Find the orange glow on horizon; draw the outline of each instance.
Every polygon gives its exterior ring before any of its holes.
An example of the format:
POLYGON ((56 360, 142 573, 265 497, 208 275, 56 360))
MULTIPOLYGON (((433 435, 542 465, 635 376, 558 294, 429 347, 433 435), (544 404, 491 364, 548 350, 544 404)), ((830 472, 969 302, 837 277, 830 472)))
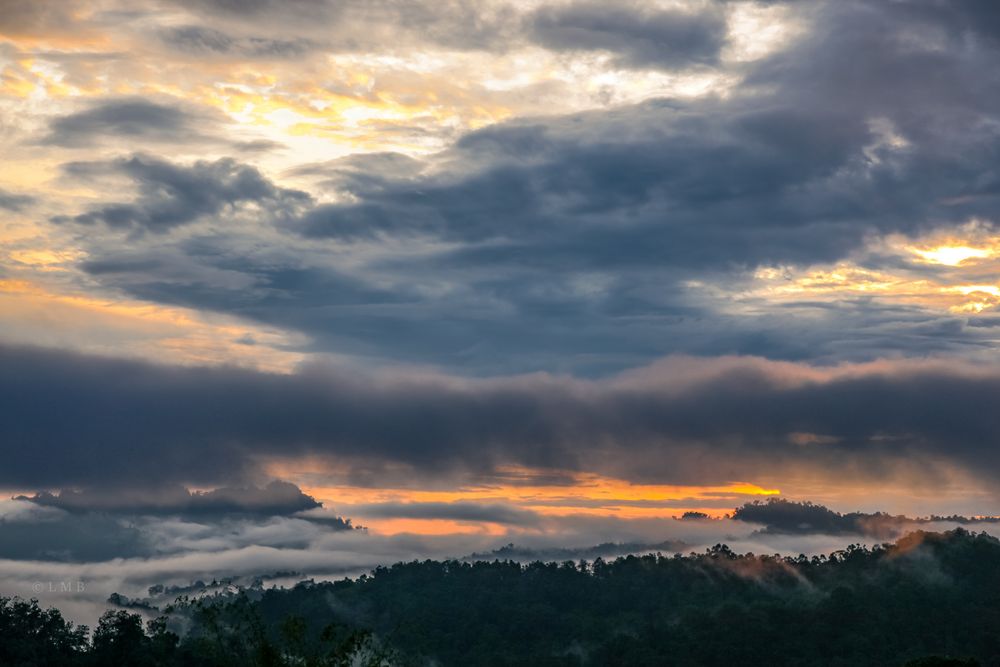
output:
MULTIPOLYGON (((371 488, 351 485, 325 486, 304 482, 300 485, 312 495, 335 502, 361 503, 398 501, 415 502, 501 501, 529 503, 540 505, 583 499, 613 504, 617 502, 661 502, 731 496, 767 496, 780 494, 780 489, 767 489, 754 484, 739 482, 721 485, 672 485, 638 484, 593 473, 565 472, 573 483, 561 484, 524 484, 484 483, 461 486, 454 490, 420 489, 396 487, 371 488)), ((271 462, 267 469, 269 474, 282 478, 297 478, 303 471, 297 463, 271 462)), ((497 472, 522 471, 522 468, 505 468, 497 472)))
POLYGON ((272 461, 266 467, 269 475, 297 482, 304 492, 318 499, 334 510, 356 518, 357 522, 376 532, 413 532, 423 534, 441 534, 449 532, 501 534, 506 528, 487 521, 449 521, 438 519, 368 518, 364 516, 365 506, 384 504, 443 504, 474 503, 509 506, 545 518, 580 516, 622 519, 674 519, 689 511, 701 512, 713 519, 724 518, 735 507, 754 498, 780 495, 780 490, 743 482, 715 485, 676 485, 638 484, 593 473, 565 471, 538 471, 516 466, 505 467, 497 471, 497 481, 462 484, 453 489, 406 488, 401 486, 364 487, 350 484, 332 485, 315 482, 316 478, 336 476, 336 471, 317 460, 296 462, 272 461), (556 473, 567 479, 566 483, 532 483, 532 477, 543 479, 546 473, 556 473), (511 478, 529 480, 524 484, 510 483, 511 478))

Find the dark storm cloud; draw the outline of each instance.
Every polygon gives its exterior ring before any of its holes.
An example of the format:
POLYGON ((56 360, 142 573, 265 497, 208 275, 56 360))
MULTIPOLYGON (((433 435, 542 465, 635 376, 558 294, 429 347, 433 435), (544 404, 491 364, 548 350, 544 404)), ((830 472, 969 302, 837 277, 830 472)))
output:
POLYGON ((696 11, 652 9, 633 2, 603 3, 586 1, 539 9, 527 20, 529 36, 540 45, 555 51, 607 51, 614 55, 614 64, 619 67, 651 68, 660 67, 671 68, 699 63, 715 63, 726 38, 726 16, 718 9, 696 11))
POLYGON ((710 333, 697 308, 679 303, 669 309, 661 303, 665 281, 655 284, 656 305, 632 296, 615 303, 616 291, 605 297, 573 294, 574 286, 549 277, 535 281, 517 274, 504 278, 448 270, 430 274, 374 265, 369 275, 356 276, 343 269, 309 265, 308 258, 240 253, 211 238, 202 242, 141 252, 106 253, 80 265, 90 276, 145 300, 229 313, 308 335, 307 348, 314 351, 334 351, 376 359, 421 363, 429 360, 478 374, 496 372, 508 373, 554 367, 586 373, 605 373, 639 363, 697 341, 698 351, 712 349, 733 350, 735 333, 710 333), (644 327, 624 327, 625 322, 644 320, 644 327), (435 280, 443 282, 448 289, 436 294, 435 280), (690 334, 691 327, 703 329, 700 336, 690 334), (572 366, 560 363, 569 354, 572 366))
POLYGON ((929 477, 949 465, 994 482, 1000 475, 996 438, 1000 421, 992 402, 1000 390, 1000 372, 927 363, 902 362, 828 370, 750 359, 677 359, 609 380, 583 381, 539 375, 480 381, 409 374, 391 380, 310 367, 292 375, 273 375, 238 369, 167 367, 27 348, 4 347, 0 353, 0 440, 4 462, 0 483, 44 487, 118 482, 119 487, 146 481, 215 484, 255 474, 261 457, 324 456, 344 463, 363 460, 390 462, 431 474, 460 470, 486 471, 501 465, 593 470, 640 479, 701 483, 748 479, 766 469, 772 474, 790 466, 816 466, 816 472, 876 477, 897 464, 929 477))
POLYGON ((990 0, 908 0, 895 8, 904 19, 909 18, 944 27, 954 35, 972 34, 978 39, 993 41, 1000 39, 1000 13, 996 4, 990 0))
POLYGON ((295 211, 311 202, 311 197, 303 192, 276 186, 253 167, 228 158, 212 162, 199 161, 189 166, 175 164, 152 156, 137 155, 104 162, 80 162, 63 165, 64 172, 71 177, 98 181, 104 178, 123 177, 132 182, 138 190, 138 198, 131 202, 106 204, 74 216, 56 216, 53 221, 59 223, 70 222, 89 225, 103 223, 112 228, 159 232, 235 209, 241 204, 253 204, 275 219, 294 215, 295 211))
POLYGON ((175 55, 287 59, 317 52, 333 53, 420 49, 429 45, 462 50, 502 50, 522 38, 517 11, 502 3, 485 3, 469 0, 152 0, 99 7, 84 0, 37 0, 27 3, 16 0, 0 0, 0 32, 10 35, 75 36, 135 31, 136 37, 157 39, 175 55), (178 16, 177 8, 186 12, 183 25, 162 20, 165 15, 178 16))
MULTIPOLYGON (((413 324, 408 323, 421 303, 410 286, 380 286, 335 267, 311 266, 293 252, 279 250, 269 253, 254 247, 248 252, 225 236, 218 238, 210 236, 188 239, 175 246, 164 246, 159 249, 100 255, 80 265, 85 272, 108 285, 116 284, 140 299, 232 314, 294 331, 307 332, 315 338, 304 343, 311 350, 335 349, 361 355, 377 355, 382 353, 386 337, 402 340, 415 335, 413 324)), ((435 345, 451 344, 445 340, 435 345)))
POLYGON ((480 165, 486 152, 490 161, 483 168, 380 183, 376 190, 355 184, 356 202, 320 206, 302 218, 304 235, 352 240, 393 236, 412 239, 426 236, 464 243, 452 256, 473 264, 566 266, 592 268, 671 264, 692 269, 766 263, 807 263, 837 260, 858 248, 868 233, 925 230, 944 220, 964 220, 997 212, 997 199, 989 165, 1000 159, 1000 137, 958 133, 922 150, 915 148, 878 164, 865 157, 865 148, 879 139, 865 115, 840 110, 772 108, 770 101, 748 100, 735 109, 732 104, 679 105, 654 102, 610 113, 600 112, 554 121, 541 128, 517 122, 466 136, 446 158, 457 164, 480 165), (962 153, 943 153, 946 139, 964 145, 962 153))
MULTIPOLYGON (((973 29, 968 10, 972 2, 939 3, 919 2, 877 3, 846 2, 821 4, 812 34, 787 53, 778 54, 749 71, 746 86, 777 85, 784 104, 810 109, 826 103, 858 117, 882 115, 895 123, 901 134, 911 140, 914 156, 929 159, 949 158, 947 140, 952 137, 965 141, 979 137, 995 137, 995 129, 989 127, 989 119, 997 114, 995 104, 1000 95, 995 86, 1000 77, 994 69, 998 56, 997 44, 981 38, 982 25, 973 29)), ((959 165, 961 156, 949 156, 959 165)))
POLYGON ((314 45, 308 40, 277 40, 264 37, 233 37, 224 32, 204 26, 189 25, 166 28, 161 31, 160 38, 169 46, 186 54, 222 54, 253 58, 262 58, 277 59, 298 57, 313 49, 314 45))
MULTIPOLYGON (((364 52, 424 47, 430 45, 459 50, 503 50, 521 37, 516 12, 508 5, 476 2, 472 0, 346 0, 294 0, 287 2, 272 0, 255 0, 246 3, 227 0, 175 0, 175 4, 185 7, 208 22, 223 23, 229 28, 238 26, 255 34, 284 35, 301 47, 307 43, 324 52, 364 52)), ((210 47, 220 53, 225 39, 210 38, 210 47)))
MULTIPOLYGON (((549 263, 510 263, 500 272, 492 262, 475 263, 437 256, 374 260, 357 272, 321 256, 295 255, 275 249, 263 254, 250 240, 238 242, 226 237, 196 239, 134 252, 97 247, 80 267, 96 280, 144 300, 228 313, 308 335, 307 348, 381 360, 436 364, 474 374, 515 373, 542 369, 602 376, 668 354, 750 354, 794 360, 857 361, 903 352, 914 355, 973 352, 988 343, 989 331, 958 316, 932 317, 923 309, 881 304, 868 298, 778 305, 748 302, 749 313, 717 312, 714 300, 685 285, 693 273, 680 267, 626 267, 588 272, 553 257, 549 263)), ((751 274, 700 274, 728 289, 740 290, 754 280, 751 274)))
MULTIPOLYGON (((431 2, 424 0, 392 0, 332 2, 305 0, 291 3, 261 0, 245 3, 226 0, 178 0, 180 4, 209 20, 218 19, 259 27, 265 24, 280 31, 310 32, 310 27, 323 26, 325 34, 316 32, 312 43, 327 51, 347 51, 378 47, 434 45, 452 49, 504 51, 512 46, 534 44, 553 51, 601 51, 611 53, 615 67, 679 69, 698 64, 716 64, 726 37, 726 16, 722 4, 690 10, 648 8, 637 2, 616 3, 610 6, 587 1, 542 8, 523 14, 505 3, 479 3, 466 0, 431 2)), ((211 28, 183 28, 175 35, 167 35, 167 41, 180 47, 188 43, 193 47, 217 53, 230 53, 238 41, 211 28)))
POLYGON ((10 192, 0 187, 0 209, 2 209, 14 212, 18 212, 35 202, 35 198, 31 196, 10 192))
POLYGON ((206 140, 208 128, 219 122, 218 118, 204 111, 193 111, 182 107, 179 102, 163 103, 140 97, 130 97, 102 101, 92 104, 89 108, 63 116, 57 117, 50 121, 49 133, 42 139, 43 143, 68 147, 90 146, 105 139, 118 139, 166 142, 188 142, 196 140, 206 140))
MULTIPOLYGON (((271 243, 246 238, 247 228, 213 226, 217 236, 164 247, 156 235, 125 249, 95 237, 83 269, 104 285, 143 299, 233 314, 306 334, 312 350, 439 365, 479 374, 543 369, 602 375, 670 353, 741 354, 826 362, 970 351, 988 344, 988 330, 973 319, 863 299, 788 304, 744 303, 724 313, 730 296, 753 284, 757 266, 806 266, 857 257, 870 238, 892 233, 918 234, 975 219, 1000 219, 1000 51, 990 35, 991 5, 972 2, 853 2, 797 3, 808 34, 767 58, 733 67, 744 80, 724 95, 658 100, 568 116, 516 120, 468 133, 439 155, 418 159, 392 154, 354 156, 290 170, 289 176, 307 176, 338 196, 335 203, 314 204, 304 193, 260 195, 275 184, 259 184, 255 193, 232 192, 209 167, 174 167, 167 179, 150 174, 155 158, 136 158, 133 173, 141 194, 135 202, 110 202, 59 220, 156 230, 231 214, 231 206, 263 202, 264 216, 299 236, 283 257, 271 243), (354 249, 349 263, 300 247, 354 249), (726 295, 713 301, 690 286, 707 283, 726 295)), ((288 4, 260 1, 240 12, 229 2, 186 2, 196 14, 286 25, 312 24, 358 12, 358 4, 307 2, 288 4)), ((544 11, 571 24, 607 11, 617 17, 607 28, 630 36, 645 14, 631 5, 599 10, 595 5, 567 4, 544 11)), ((432 23, 420 3, 371 3, 363 16, 408 16, 429 35, 444 24, 432 23)), ((620 58, 647 43, 622 37, 620 58)), ((717 9, 687 18, 715 22, 717 9)), ((247 33, 227 24, 225 41, 247 33)), ((216 163, 216 171, 243 169, 233 163, 216 163)), ((463 8, 444 20, 471 15, 463 8)))
POLYGON ((83 516, 55 512, 49 513, 25 514, 13 517, 0 517, 0 559, 36 560, 45 561, 94 561, 152 555, 146 535, 137 527, 110 516, 93 514, 83 516))
POLYGON ((708 97, 692 101, 652 101, 633 107, 534 121, 515 121, 468 134, 438 159, 465 167, 402 178, 366 192, 362 183, 354 190, 355 202, 319 207, 303 219, 303 234, 352 240, 382 236, 428 236, 471 244, 497 240, 484 249, 475 245, 455 252, 471 261, 503 264, 566 263, 589 267, 677 263, 703 268, 715 265, 830 261, 846 256, 872 232, 917 231, 975 216, 990 218, 1000 210, 1000 177, 992 167, 1000 158, 1000 137, 995 130, 1000 97, 1000 53, 986 41, 962 42, 963 30, 944 21, 927 20, 907 3, 871 4, 850 2, 825 4, 815 17, 812 36, 748 69, 747 82, 727 98, 708 97), (946 49, 925 45, 919 38, 943 40, 946 49))
POLYGON ((129 490, 116 488, 112 491, 100 488, 89 488, 81 490, 64 490, 57 494, 43 492, 30 496, 20 496, 16 498, 42 506, 53 507, 72 512, 102 512, 133 515, 181 515, 188 517, 231 515, 254 515, 266 517, 292 514, 321 507, 320 503, 293 484, 280 481, 274 481, 263 487, 251 486, 224 487, 202 492, 192 492, 179 485, 164 487, 146 486, 129 490))
POLYGON ((349 192, 370 192, 394 187, 403 179, 416 177, 426 165, 420 160, 403 154, 390 152, 354 154, 327 162, 301 165, 291 170, 289 174, 295 176, 304 176, 322 179, 322 185, 338 191, 349 192))
POLYGON ((293 14, 301 12, 318 19, 323 12, 333 10, 337 4, 326 0, 171 0, 175 4, 197 10, 236 16, 245 15, 254 16, 264 12, 276 12, 283 11, 293 14))
MULTIPOLYGON (((976 218, 991 220, 1000 215, 1000 135, 996 133, 1000 63, 994 43, 976 32, 974 4, 860 3, 815 4, 809 37, 746 69, 747 82, 724 98, 709 96, 693 101, 665 100, 571 116, 509 122, 467 134, 447 151, 423 161, 393 156, 366 156, 303 168, 348 197, 307 211, 296 227, 305 237, 363 244, 389 239, 402 243, 447 242, 435 256, 398 257, 370 268, 404 286, 423 281, 463 286, 439 301, 400 299, 408 307, 302 313, 297 324, 323 349, 361 332, 377 331, 374 354, 410 360, 477 366, 492 355, 521 368, 570 368, 556 358, 559 349, 576 354, 588 370, 618 368, 667 352, 748 353, 791 359, 865 359, 896 350, 924 354, 982 342, 959 317, 921 323, 927 314, 860 300, 835 304, 802 304, 762 319, 721 317, 685 290, 689 280, 735 287, 750 279, 754 266, 835 262, 856 253, 870 236, 898 232, 915 234, 976 218), (798 315, 811 309, 854 326, 850 333, 812 327, 798 315), (603 287, 582 292, 576 287, 597 280, 603 287)), ((146 297, 207 305, 209 289, 165 288, 155 276, 124 279, 115 285, 146 297)), ((290 319, 264 308, 255 315, 269 322, 290 319)))

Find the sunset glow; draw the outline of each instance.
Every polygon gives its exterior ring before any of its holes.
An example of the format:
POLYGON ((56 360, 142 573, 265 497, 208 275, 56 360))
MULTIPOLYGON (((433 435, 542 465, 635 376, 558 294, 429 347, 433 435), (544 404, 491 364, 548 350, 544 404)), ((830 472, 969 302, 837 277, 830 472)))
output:
MULTIPOLYGON (((867 598, 828 555, 851 545, 891 543, 914 531, 951 537, 906 538, 896 552, 959 549, 1000 530, 1000 39, 1000 8, 965 0, 0 0, 0 490, 0 642, 0 662, 30 663, 3 653, 5 600, 40 593, 93 629, 109 606, 124 612, 67 650, 88 658, 110 623, 142 621, 130 636, 164 651, 200 642, 193 617, 156 625, 172 596, 237 595, 242 586, 304 591, 403 562, 417 565, 375 576, 412 585, 452 576, 521 576, 520 563, 571 563, 538 574, 580 582, 626 581, 582 562, 661 553, 641 562, 669 573, 724 572, 679 589, 713 586, 700 627, 714 628, 720 608, 766 609, 750 593, 770 580, 819 592, 795 598, 825 623, 851 609, 905 607, 867 598), (93 588, 59 600, 48 583, 80 580, 93 588)), ((590 644, 579 629, 523 653, 470 649, 458 665, 533 664, 526 654, 569 665, 662 664, 628 610, 607 616, 607 645, 590 644)), ((357 611, 378 586, 347 584, 341 619, 290 621, 287 630, 315 655, 270 647, 287 664, 325 664, 362 636, 372 664, 387 667, 397 637, 357 611)), ((694 664, 774 664, 751 650, 714 661, 681 651, 680 612, 649 622, 659 650, 694 664)), ((585 618, 547 599, 500 616, 533 626, 585 618)), ((430 630, 406 623, 410 664, 449 664, 430 630)), ((868 663, 903 666, 926 656, 909 638, 868 663)), ((869 636, 830 633, 830 646, 875 646, 869 636)), ((442 613, 419 621, 481 621, 487 615, 442 613)), ((855 556, 880 572, 881 548, 855 556)), ((868 664, 846 651, 836 664, 868 664)), ((149 656, 123 664, 173 664, 149 656)))
MULTIPOLYGON (((312 486, 301 482, 302 488, 309 494, 358 517, 360 522, 376 532, 391 534, 402 532, 446 531, 457 526, 464 532, 503 531, 502 527, 487 521, 411 520, 365 518, 365 506, 383 503, 401 503, 415 506, 431 503, 502 503, 550 517, 581 516, 610 517, 621 519, 661 519, 678 518, 685 512, 702 512, 713 518, 721 518, 730 512, 730 507, 755 498, 779 495, 779 490, 762 488, 753 484, 737 483, 719 486, 689 486, 636 484, 592 474, 557 471, 539 471, 546 475, 557 474, 566 478, 561 485, 512 485, 500 483, 476 485, 446 490, 353 487, 341 484, 333 487, 312 486)), ((283 476, 295 478, 295 473, 285 469, 283 476)), ((513 469, 504 473, 524 473, 529 471, 513 469)))
POLYGON ((916 249, 913 251, 925 260, 929 262, 951 266, 957 266, 971 259, 980 259, 994 256, 990 250, 977 248, 973 248, 966 246, 941 246, 941 247, 925 250, 916 249))

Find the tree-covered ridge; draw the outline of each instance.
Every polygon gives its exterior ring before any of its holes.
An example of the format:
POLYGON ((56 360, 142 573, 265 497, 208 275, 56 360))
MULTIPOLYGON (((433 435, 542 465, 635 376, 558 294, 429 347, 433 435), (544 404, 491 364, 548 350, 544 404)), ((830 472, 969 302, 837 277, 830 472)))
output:
POLYGON ((895 538, 929 523, 940 522, 967 525, 1000 523, 1000 517, 992 516, 969 517, 957 515, 943 516, 911 517, 880 512, 853 512, 842 514, 824 506, 807 501, 802 502, 772 497, 763 502, 759 500, 747 503, 737 508, 732 515, 733 520, 764 525, 762 532, 774 534, 802 534, 855 535, 884 540, 895 538))
POLYGON ((24 617, 59 616, 22 601, 8 599, 0 608, 0 665, 332 665, 363 658, 359 664, 426 665, 891 665, 1000 665, 1000 540, 960 529, 944 533, 915 532, 892 544, 870 548, 855 545, 822 557, 737 554, 720 544, 701 554, 629 556, 610 561, 547 563, 424 561, 379 568, 356 580, 300 584, 291 589, 252 589, 200 599, 182 598, 163 611, 164 617, 144 630, 138 616, 121 611, 106 615, 91 642, 63 622, 34 622, 45 630, 23 633, 24 617), (49 644, 63 662, 33 658, 49 644), (144 656, 133 660, 123 646, 144 656))

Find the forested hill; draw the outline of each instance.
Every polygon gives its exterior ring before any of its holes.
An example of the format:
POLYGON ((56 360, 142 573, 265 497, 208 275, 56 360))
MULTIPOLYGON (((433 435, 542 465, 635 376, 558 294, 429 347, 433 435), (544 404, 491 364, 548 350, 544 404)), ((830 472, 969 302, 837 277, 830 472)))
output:
POLYGON ((511 562, 412 562, 379 569, 357 580, 302 584, 287 590, 252 589, 198 600, 182 599, 161 611, 165 617, 144 630, 139 617, 122 610, 106 616, 90 640, 65 624, 59 615, 13 599, 0 603, 0 665, 196 665, 213 666, 383 664, 414 665, 798 665, 1000 665, 1000 540, 958 529, 945 533, 914 532, 893 544, 870 548, 855 546, 826 556, 786 558, 734 553, 723 545, 690 556, 630 556, 606 562, 519 565, 511 562))

